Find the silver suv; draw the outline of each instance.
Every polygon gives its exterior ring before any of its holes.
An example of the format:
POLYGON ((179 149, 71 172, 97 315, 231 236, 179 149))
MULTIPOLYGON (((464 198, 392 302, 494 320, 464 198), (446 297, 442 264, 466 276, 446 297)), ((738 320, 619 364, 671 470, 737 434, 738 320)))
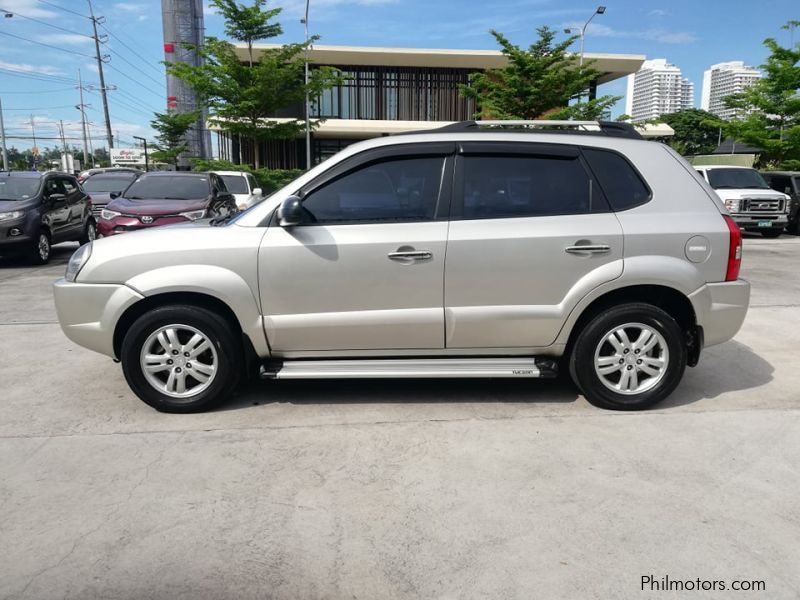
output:
POLYGON ((641 140, 632 128, 613 123, 465 122, 429 132, 386 137, 351 145, 259 204, 227 221, 163 228, 97 241, 76 251, 54 292, 62 330, 76 343, 119 360, 129 385, 142 400, 161 411, 186 412, 208 409, 228 397, 240 379, 258 373, 267 378, 386 378, 553 377, 564 367, 590 402, 610 409, 639 409, 655 405, 677 388, 686 366, 696 366, 702 348, 731 339, 741 327, 749 301, 750 284, 738 278, 742 247, 740 232, 716 194, 696 171, 666 145, 641 140))

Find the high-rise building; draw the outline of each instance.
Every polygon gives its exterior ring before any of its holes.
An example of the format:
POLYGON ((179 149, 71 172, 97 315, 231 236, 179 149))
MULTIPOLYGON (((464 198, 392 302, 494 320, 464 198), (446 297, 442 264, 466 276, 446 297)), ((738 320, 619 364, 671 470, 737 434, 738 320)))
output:
POLYGON ((736 109, 727 108, 722 100, 727 96, 741 92, 754 83, 761 77, 760 71, 752 67, 745 65, 743 61, 731 61, 712 65, 704 74, 701 101, 701 108, 710 112, 723 119, 730 119, 736 116, 736 109))
POLYGON ((692 82, 682 76, 681 70, 664 59, 645 60, 640 70, 633 74, 628 76, 628 83, 626 101, 626 112, 635 123, 658 117, 664 114, 677 112, 692 107, 694 103, 694 87, 692 82))

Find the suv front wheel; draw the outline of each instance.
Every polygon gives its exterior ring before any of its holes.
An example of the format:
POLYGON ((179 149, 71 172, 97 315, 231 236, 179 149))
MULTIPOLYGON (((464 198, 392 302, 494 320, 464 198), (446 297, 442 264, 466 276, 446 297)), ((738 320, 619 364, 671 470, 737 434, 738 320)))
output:
POLYGON ((204 411, 214 407, 230 396, 238 381, 241 368, 242 349, 228 322, 212 311, 191 305, 175 305, 157 308, 144 314, 135 321, 123 339, 120 357, 126 380, 138 397, 161 412, 184 413, 204 411))
POLYGON ((600 407, 617 410, 638 410, 651 407, 667 397, 678 385, 685 369, 687 356, 681 328, 669 314, 655 306, 641 303, 631 303, 615 307, 594 317, 579 334, 570 359, 570 371, 575 382, 590 403, 600 407))

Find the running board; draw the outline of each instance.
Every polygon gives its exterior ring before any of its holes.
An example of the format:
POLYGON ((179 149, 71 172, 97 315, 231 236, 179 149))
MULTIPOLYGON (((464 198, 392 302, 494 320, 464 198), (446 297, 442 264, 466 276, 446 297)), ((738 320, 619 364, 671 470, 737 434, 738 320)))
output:
POLYGON ((267 379, 345 379, 368 378, 551 378, 557 376, 557 366, 555 361, 550 359, 520 358, 503 358, 362 359, 318 360, 292 360, 277 364, 273 363, 262 366, 261 377, 267 379))

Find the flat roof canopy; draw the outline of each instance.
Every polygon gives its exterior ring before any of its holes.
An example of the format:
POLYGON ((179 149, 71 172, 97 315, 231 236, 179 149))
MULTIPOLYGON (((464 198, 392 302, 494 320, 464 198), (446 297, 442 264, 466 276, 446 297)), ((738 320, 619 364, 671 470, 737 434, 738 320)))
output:
MULTIPOLYGON (((313 45, 309 52, 310 61, 317 64, 329 65, 378 66, 416 67, 433 67, 483 70, 502 67, 507 64, 507 58, 498 50, 429 49, 344 46, 333 45, 313 45)), ((584 53, 584 59, 594 61, 593 68, 602 73, 597 83, 605 83, 628 75, 638 71, 645 59, 645 55, 610 54, 602 53, 584 53)), ((247 46, 243 44, 236 44, 237 54, 242 61, 247 61, 247 46)), ((280 47, 274 44, 253 45, 256 50, 280 47)))

